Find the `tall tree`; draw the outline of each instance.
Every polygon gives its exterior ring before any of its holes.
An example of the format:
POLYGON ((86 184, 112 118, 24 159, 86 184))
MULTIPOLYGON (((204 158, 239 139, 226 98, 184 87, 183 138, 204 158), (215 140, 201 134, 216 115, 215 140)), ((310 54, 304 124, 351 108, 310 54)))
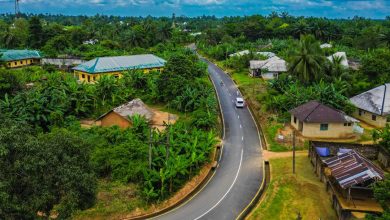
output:
POLYGON ((17 124, 7 121, 3 122, 0 127, 0 219, 36 219, 38 210, 48 216, 55 206, 60 219, 64 219, 69 218, 73 211, 90 207, 94 203, 97 186, 97 182, 89 158, 89 151, 92 147, 74 134, 64 130, 58 130, 48 134, 38 134, 34 132, 25 124, 17 124))
POLYGON ((37 49, 41 47, 43 42, 42 43, 43 33, 41 22, 40 20, 37 16, 33 16, 29 21, 29 34, 28 43, 31 48, 37 49))
POLYGON ((320 47, 319 42, 315 40, 315 39, 312 35, 302 36, 300 40, 296 46, 295 50, 291 53, 290 57, 289 68, 289 72, 290 72, 303 82, 307 83, 313 80, 317 80, 321 78, 321 65, 325 62, 325 57, 320 47))

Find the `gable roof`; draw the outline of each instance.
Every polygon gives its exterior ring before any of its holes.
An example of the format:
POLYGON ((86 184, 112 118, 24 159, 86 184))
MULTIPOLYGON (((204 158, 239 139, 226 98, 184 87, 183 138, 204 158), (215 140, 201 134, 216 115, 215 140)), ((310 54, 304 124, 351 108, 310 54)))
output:
POLYGON ((365 92, 362 93, 351 98, 350 100, 357 108, 362 109, 369 112, 384 116, 389 115, 390 115, 390 83, 389 83, 382 85, 365 92))
POLYGON ((35 50, 0 50, 0 54, 2 54, 2 57, 1 55, 0 60, 5 61, 11 61, 27 59, 40 59, 41 57, 41 55, 39 51, 35 50))
POLYGON ((81 71, 89 73, 96 73, 111 72, 128 70, 139 69, 152 68, 163 67, 166 62, 165 60, 156 56, 152 54, 144 54, 140 55, 124 56, 106 57, 102 57, 94 59, 79 65, 72 69, 76 70, 81 71))
POLYGON ((384 179, 384 172, 367 159, 354 150, 325 160, 324 163, 329 167, 331 171, 331 175, 335 178, 339 185, 344 189, 348 188, 352 186, 360 184, 372 179, 375 180, 380 180, 384 179))
POLYGON ((271 72, 286 72, 287 70, 287 65, 286 61, 276 56, 274 56, 266 60, 251 60, 250 63, 250 69, 266 69, 271 72))
POLYGON ((128 121, 130 116, 131 117, 135 115, 139 115, 144 117, 149 121, 152 119, 154 114, 152 110, 150 110, 148 106, 142 102, 142 100, 137 98, 127 103, 122 105, 115 108, 103 115, 98 118, 98 120, 104 117, 108 114, 112 112, 116 113, 122 117, 128 121))
POLYGON ((332 55, 327 57, 328 60, 332 62, 333 62, 335 56, 336 57, 340 57, 342 58, 341 65, 347 68, 349 67, 348 58, 347 60, 346 52, 336 52, 336 53, 332 55))
POLYGON ((332 48, 332 45, 328 43, 323 43, 325 44, 321 44, 320 47, 320 48, 324 49, 322 48, 332 48))
POLYGON ((249 54, 251 52, 248 50, 242 50, 244 51, 240 51, 229 55, 231 57, 237 56, 241 56, 249 54))
POLYGON ((299 121, 311 123, 338 123, 355 122, 359 121, 347 115, 341 111, 335 109, 325 105, 317 101, 310 101, 291 110, 289 112, 293 115, 299 119, 299 121))

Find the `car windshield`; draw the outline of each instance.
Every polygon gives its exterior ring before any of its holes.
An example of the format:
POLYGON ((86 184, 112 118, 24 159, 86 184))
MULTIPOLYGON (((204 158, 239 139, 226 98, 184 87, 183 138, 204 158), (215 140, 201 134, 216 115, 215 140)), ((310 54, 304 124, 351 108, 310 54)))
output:
POLYGON ((236 101, 239 103, 243 103, 243 101, 241 100, 236 101))

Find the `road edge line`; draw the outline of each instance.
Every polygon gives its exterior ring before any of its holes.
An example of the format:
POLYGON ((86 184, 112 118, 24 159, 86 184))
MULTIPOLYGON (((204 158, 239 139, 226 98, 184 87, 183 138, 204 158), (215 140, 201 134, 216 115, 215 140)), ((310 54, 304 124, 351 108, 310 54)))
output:
MULTIPOLYGON (((189 202, 195 197, 205 188, 215 175, 216 171, 211 168, 210 168, 209 172, 204 180, 195 187, 193 191, 188 194, 189 198, 185 197, 181 200, 172 205, 154 213, 147 214, 140 216, 136 216, 128 218, 122 218, 122 220, 133 220, 154 219, 163 216, 172 212, 178 209, 183 206, 189 202), (202 187, 199 189, 197 188, 202 187)), ((216 86, 209 73, 208 72, 208 77, 211 82, 213 85, 214 90, 217 97, 220 117, 222 121, 222 140, 224 140, 225 136, 225 121, 223 115, 223 111, 221 105, 219 94, 218 94, 216 86)), ((220 151, 220 158, 222 158, 222 155, 224 146, 222 143, 220 151)), ((220 162, 215 157, 214 160, 215 161, 220 162)), ((202 57, 201 58, 202 59, 203 58, 209 62, 211 62, 206 59, 202 57)), ((217 155, 214 156, 216 157, 217 155)))
MULTIPOLYGON (((255 206, 254 202, 259 200, 262 195, 262 193, 264 193, 265 188, 266 175, 267 175, 265 170, 266 164, 269 166, 269 161, 267 161, 263 160, 263 175, 262 182, 258 190, 255 195, 252 199, 250 203, 243 209, 237 217, 236 220, 243 219, 250 213, 255 206)), ((266 139, 261 135, 257 122, 254 117, 252 113, 252 108, 248 104, 248 109, 257 129, 260 145, 261 150, 263 150, 263 142, 262 138, 266 139)), ((219 68, 232 80, 235 87, 239 90, 241 94, 244 94, 239 87, 235 81, 229 74, 216 64, 206 59, 207 61, 212 63, 219 68)))

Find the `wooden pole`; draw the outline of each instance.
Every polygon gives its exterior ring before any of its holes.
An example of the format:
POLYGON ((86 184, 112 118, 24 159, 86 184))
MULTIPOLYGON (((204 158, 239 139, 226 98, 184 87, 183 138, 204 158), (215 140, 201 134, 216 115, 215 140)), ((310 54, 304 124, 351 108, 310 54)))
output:
POLYGON ((152 144, 153 134, 151 126, 150 128, 150 132, 149 147, 149 169, 152 169, 152 144))
POLYGON ((295 174, 295 130, 293 130, 293 174, 295 174))

